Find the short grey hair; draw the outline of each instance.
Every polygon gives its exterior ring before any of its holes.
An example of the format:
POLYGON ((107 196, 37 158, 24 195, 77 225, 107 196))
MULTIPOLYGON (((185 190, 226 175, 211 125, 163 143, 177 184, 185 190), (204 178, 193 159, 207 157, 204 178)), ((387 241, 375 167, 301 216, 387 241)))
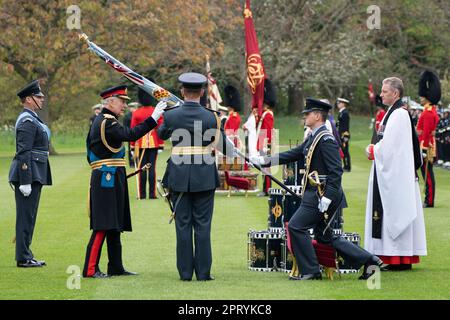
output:
POLYGON ((399 93, 399 97, 401 98, 403 97, 404 87, 403 82, 400 78, 394 77, 390 77, 385 79, 381 82, 384 84, 387 84, 393 88, 393 89, 398 91, 399 93))

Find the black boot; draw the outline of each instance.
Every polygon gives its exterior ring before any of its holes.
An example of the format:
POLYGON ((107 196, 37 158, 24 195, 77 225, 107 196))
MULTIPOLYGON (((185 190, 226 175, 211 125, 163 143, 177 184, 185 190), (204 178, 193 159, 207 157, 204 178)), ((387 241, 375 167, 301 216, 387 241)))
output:
POLYGON ((366 280, 370 278, 374 273, 375 275, 375 271, 369 272, 368 273, 368 268, 371 266, 376 266, 380 268, 381 268, 383 264, 382 260, 378 257, 374 255, 373 256, 369 258, 369 259, 364 265, 363 273, 362 274, 359 278, 361 280, 366 280))

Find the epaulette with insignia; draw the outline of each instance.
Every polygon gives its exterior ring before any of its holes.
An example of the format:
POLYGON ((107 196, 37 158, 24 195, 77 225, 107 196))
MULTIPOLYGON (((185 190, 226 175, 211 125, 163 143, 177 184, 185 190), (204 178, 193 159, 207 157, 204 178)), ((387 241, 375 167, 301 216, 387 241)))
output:
POLYGON ((334 137, 335 136, 329 135, 328 134, 323 137, 323 141, 332 140, 332 141, 336 141, 334 137))
POLYGON ((117 119, 115 117, 109 114, 103 114, 104 118, 109 119, 117 119))

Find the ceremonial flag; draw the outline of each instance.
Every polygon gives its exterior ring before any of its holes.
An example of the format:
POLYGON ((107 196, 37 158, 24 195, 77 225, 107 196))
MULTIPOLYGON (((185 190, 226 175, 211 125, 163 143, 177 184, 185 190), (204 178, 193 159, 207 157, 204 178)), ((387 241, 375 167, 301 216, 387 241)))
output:
POLYGON ((211 109, 217 111, 219 106, 222 102, 222 100, 216 81, 212 76, 209 60, 209 56, 207 54, 206 56, 206 68, 208 83, 208 95, 211 109))
POLYGON ((258 114, 261 116, 264 97, 264 79, 266 78, 262 59, 259 51, 259 47, 255 29, 254 26, 252 14, 250 7, 250 0, 246 0, 244 12, 245 37, 246 51, 247 80, 252 96, 252 108, 258 107, 258 114))

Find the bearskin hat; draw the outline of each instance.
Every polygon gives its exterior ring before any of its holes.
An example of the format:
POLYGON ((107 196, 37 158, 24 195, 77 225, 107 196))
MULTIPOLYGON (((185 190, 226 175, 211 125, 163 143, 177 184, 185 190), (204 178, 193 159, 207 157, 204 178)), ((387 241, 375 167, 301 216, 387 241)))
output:
POLYGON ((268 79, 265 79, 264 82, 264 103, 268 105, 271 108, 275 108, 277 100, 276 95, 276 89, 272 82, 268 79))
POLYGON ((420 76, 418 92, 419 96, 424 97, 433 104, 437 104, 441 98, 441 88, 439 79, 436 74, 429 70, 425 70, 420 76))
POLYGON ((234 108, 235 111, 240 111, 241 109, 241 102, 240 95, 238 89, 230 85, 227 85, 224 89, 224 104, 226 107, 230 107, 234 108))

